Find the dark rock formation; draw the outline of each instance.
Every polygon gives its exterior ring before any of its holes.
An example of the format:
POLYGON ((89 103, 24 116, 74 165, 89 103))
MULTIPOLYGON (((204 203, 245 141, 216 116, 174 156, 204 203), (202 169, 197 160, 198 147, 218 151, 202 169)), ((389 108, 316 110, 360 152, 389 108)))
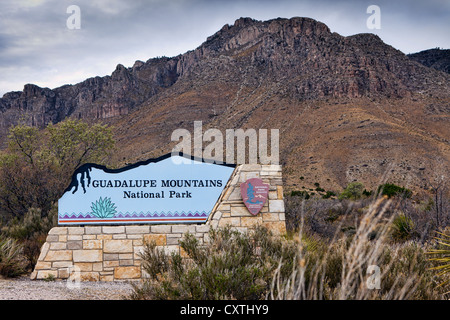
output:
POLYGON ((431 49, 408 55, 409 58, 422 64, 428 67, 430 67, 450 74, 450 49, 441 49, 435 48, 437 49, 431 49))

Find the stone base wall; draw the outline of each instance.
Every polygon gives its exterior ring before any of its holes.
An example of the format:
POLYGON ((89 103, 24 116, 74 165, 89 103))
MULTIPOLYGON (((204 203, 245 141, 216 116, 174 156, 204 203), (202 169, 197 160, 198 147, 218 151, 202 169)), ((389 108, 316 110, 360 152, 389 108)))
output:
POLYGON ((188 232, 195 235, 201 243, 208 244, 209 229, 230 225, 240 231, 245 232, 257 225, 264 225, 276 234, 282 234, 286 232, 281 166, 277 165, 260 165, 250 164, 237 166, 205 224, 187 224, 141 225, 61 227, 56 227, 51 229, 43 246, 37 263, 30 279, 44 279, 51 277, 58 279, 67 279, 73 271, 77 271, 81 281, 114 281, 140 279, 145 277, 141 264, 140 254, 145 242, 155 241, 157 245, 168 252, 174 251, 184 255, 178 241, 188 232), (240 191, 240 184, 251 178, 261 178, 263 182, 269 184, 269 192, 268 199, 259 214, 253 217, 243 203, 240 191))

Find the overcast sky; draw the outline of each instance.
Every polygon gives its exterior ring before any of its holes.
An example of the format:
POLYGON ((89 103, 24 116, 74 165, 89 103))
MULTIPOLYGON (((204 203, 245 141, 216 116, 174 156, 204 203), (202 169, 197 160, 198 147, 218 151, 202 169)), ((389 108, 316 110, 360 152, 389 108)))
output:
POLYGON ((384 42, 408 54, 435 47, 450 48, 450 1, 446 0, 388 0, 359 1, 353 0, 283 0, 279 1, 249 0, 102 0, 0 0, 0 96, 9 91, 22 91, 25 83, 33 83, 43 87, 55 88, 64 84, 74 84, 90 77, 110 75, 119 62, 129 68, 137 60, 145 61, 156 56, 175 56, 197 47, 225 24, 232 24, 240 17, 251 17, 260 21, 279 17, 288 18, 296 16, 313 18, 327 24, 331 31, 345 36, 369 32, 378 34, 384 42), (368 29, 366 22, 371 15, 366 12, 368 5, 377 4, 381 11, 381 29, 368 29), (69 29, 66 22, 73 14, 66 11, 71 4, 80 7, 80 29, 69 29))

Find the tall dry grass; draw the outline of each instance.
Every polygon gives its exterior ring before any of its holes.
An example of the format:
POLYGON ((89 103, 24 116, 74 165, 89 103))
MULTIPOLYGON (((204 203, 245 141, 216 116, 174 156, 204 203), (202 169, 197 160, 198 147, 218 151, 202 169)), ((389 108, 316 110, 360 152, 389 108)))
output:
POLYGON ((346 300, 353 299, 360 300, 385 299, 389 300, 404 299, 441 299, 446 297, 443 291, 438 288, 437 284, 440 280, 430 269, 431 263, 425 254, 427 247, 414 242, 397 243, 392 241, 392 231, 393 221, 396 216, 395 211, 395 205, 391 199, 379 198, 373 201, 360 220, 354 235, 350 237, 338 237, 337 232, 331 242, 320 245, 311 245, 311 237, 303 232, 304 223, 302 214, 300 224, 300 230, 296 238, 298 242, 298 252, 290 277, 282 277, 279 271, 284 262, 280 261, 279 268, 275 271, 268 299, 293 300, 346 300))

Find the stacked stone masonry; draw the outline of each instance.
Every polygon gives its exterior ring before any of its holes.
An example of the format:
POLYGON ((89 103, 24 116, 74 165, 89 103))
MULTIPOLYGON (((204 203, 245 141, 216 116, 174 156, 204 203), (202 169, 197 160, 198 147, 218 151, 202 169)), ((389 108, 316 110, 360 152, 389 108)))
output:
POLYGON ((146 277, 142 267, 140 254, 144 247, 145 242, 155 241, 157 246, 168 252, 174 251, 184 255, 178 243, 187 232, 195 235, 201 243, 207 245, 210 228, 222 227, 229 225, 243 233, 258 225, 263 225, 276 234, 282 234, 286 232, 281 165, 266 165, 248 164, 237 166, 205 224, 183 224, 96 226, 72 226, 56 227, 51 229, 43 246, 37 263, 30 279, 45 279, 51 277, 57 279, 66 279, 76 271, 82 281, 107 281, 136 280, 146 277), (240 184, 251 178, 261 178, 263 182, 269 184, 269 191, 268 198, 261 211, 258 215, 254 216, 248 211, 242 200, 240 189, 240 184))

